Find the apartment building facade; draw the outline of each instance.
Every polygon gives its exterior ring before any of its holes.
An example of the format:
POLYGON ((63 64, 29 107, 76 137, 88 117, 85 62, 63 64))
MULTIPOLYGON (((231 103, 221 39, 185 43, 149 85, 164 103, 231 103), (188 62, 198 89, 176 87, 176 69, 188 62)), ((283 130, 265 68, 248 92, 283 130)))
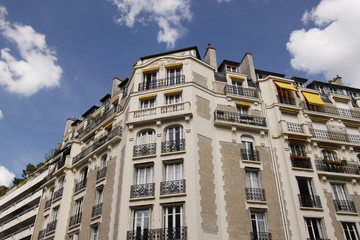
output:
POLYGON ((209 45, 202 61, 197 46, 144 57, 137 61, 129 79, 114 78, 112 92, 103 97, 99 106, 94 105, 82 115, 82 120, 74 119, 67 120, 62 144, 49 162, 49 180, 45 185, 32 239, 125 239, 129 240, 152 239, 315 239, 358 239, 359 217, 356 209, 360 203, 357 195, 359 172, 359 119, 357 114, 359 90, 339 85, 339 79, 333 84, 314 82, 306 87, 306 79, 297 78, 287 79, 284 75, 255 69, 251 54, 246 54, 240 62, 225 60, 217 67, 216 49, 209 45))

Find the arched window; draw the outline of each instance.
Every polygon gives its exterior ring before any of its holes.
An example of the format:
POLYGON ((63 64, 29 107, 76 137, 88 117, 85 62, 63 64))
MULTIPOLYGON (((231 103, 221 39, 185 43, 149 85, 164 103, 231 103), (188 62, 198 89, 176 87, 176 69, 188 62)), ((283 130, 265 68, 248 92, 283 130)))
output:
POLYGON ((322 150, 322 155, 324 160, 335 161, 337 161, 337 157, 336 152, 335 152, 331 150, 322 150))
POLYGON ((253 138, 246 136, 242 136, 241 139, 242 148, 241 149, 242 160, 244 160, 257 161, 258 159, 257 153, 254 146, 254 142, 253 138))
POLYGON ((100 162, 100 168, 102 168, 106 166, 107 164, 107 160, 108 156, 109 155, 106 154, 102 155, 100 162))
POLYGON ((162 151, 163 153, 168 152, 172 152, 185 150, 185 142, 183 134, 183 127, 179 125, 175 125, 177 126, 171 126, 165 129, 164 136, 164 140, 162 144, 162 151))
POLYGON ((80 171, 78 180, 75 186, 75 192, 79 191, 80 190, 85 188, 86 186, 87 180, 88 168, 87 166, 85 167, 80 171))
POLYGON ((137 145, 134 146, 134 157, 138 156, 142 156, 156 154, 156 138, 155 131, 152 129, 147 129, 149 130, 145 130, 138 133, 137 138, 137 145))
POLYGON ((155 131, 153 129, 150 129, 143 131, 138 134, 137 139, 137 144, 139 145, 153 143, 155 142, 155 131))

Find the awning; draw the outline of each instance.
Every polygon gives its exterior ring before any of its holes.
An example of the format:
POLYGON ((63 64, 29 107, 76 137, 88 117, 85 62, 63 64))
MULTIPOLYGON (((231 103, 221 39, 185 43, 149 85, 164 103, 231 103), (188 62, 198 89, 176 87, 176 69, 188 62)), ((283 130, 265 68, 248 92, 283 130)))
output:
POLYGON ((111 103, 113 103, 117 101, 118 101, 119 97, 119 95, 117 96, 111 100, 111 103))
POLYGON ((302 92, 302 93, 306 99, 310 104, 323 105, 325 104, 321 98, 318 94, 306 92, 302 92))
POLYGON ((153 68, 149 68, 141 70, 144 72, 153 71, 159 70, 159 67, 155 67, 153 68))
POLYGON ((111 125, 112 127, 113 122, 111 122, 109 123, 102 128, 106 129, 110 127, 111 125))
POLYGON ((232 79, 242 80, 242 81, 246 79, 243 77, 236 76, 230 75, 229 77, 232 79))
POLYGON ((237 105, 250 107, 251 105, 251 104, 243 102, 238 102, 238 101, 234 103, 237 105))
POLYGON ((173 64, 165 65, 165 68, 167 68, 181 66, 184 64, 182 63, 177 63, 173 64))
POLYGON ((143 99, 154 98, 158 95, 156 94, 149 94, 151 95, 140 96, 139 99, 143 99))
POLYGON ((286 89, 293 91, 297 91, 297 90, 292 84, 288 83, 286 83, 274 81, 275 84, 281 88, 286 89))
POLYGON ((164 92, 165 95, 169 94, 173 94, 180 93, 184 90, 180 89, 177 89, 179 90, 175 90, 164 92))

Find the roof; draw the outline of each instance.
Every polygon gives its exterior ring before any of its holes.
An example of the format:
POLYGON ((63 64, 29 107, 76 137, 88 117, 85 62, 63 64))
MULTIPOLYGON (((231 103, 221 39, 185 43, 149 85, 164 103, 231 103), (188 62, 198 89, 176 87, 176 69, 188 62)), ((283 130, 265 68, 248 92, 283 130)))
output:
POLYGON ((85 112, 82 116, 84 118, 85 118, 99 108, 99 106, 93 105, 92 107, 85 112))
POLYGON ((301 78, 299 77, 293 76, 291 79, 298 82, 303 82, 304 83, 308 81, 309 80, 305 78, 301 78))
POLYGON ((195 50, 196 52, 196 57, 199 59, 201 59, 200 56, 197 46, 191 46, 193 47, 184 48, 171 51, 168 52, 160 53, 152 55, 145 56, 140 58, 141 60, 150 59, 148 58, 153 58, 165 55, 167 55, 179 52, 187 51, 191 50, 195 50))
POLYGON ((315 80, 313 81, 307 85, 308 88, 312 88, 311 87, 316 85, 325 86, 341 89, 344 89, 349 90, 355 92, 360 92, 360 89, 341 85, 333 84, 327 82, 317 81, 315 80))
POLYGON ((284 78, 285 76, 285 74, 278 73, 266 71, 257 69, 255 69, 255 72, 258 73, 265 75, 270 75, 279 77, 284 78))
POLYGON ((103 98, 100 99, 100 102, 104 103, 105 101, 111 98, 111 95, 110 94, 106 94, 103 98))

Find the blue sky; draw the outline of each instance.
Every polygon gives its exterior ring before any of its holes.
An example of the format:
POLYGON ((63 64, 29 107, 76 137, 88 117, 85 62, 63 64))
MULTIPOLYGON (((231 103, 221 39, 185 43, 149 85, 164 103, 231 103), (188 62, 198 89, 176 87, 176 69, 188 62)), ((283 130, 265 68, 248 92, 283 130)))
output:
POLYGON ((157 0, 0 0, 0 184, 8 185, 14 175, 21 176, 21 171, 27 163, 36 164, 44 160, 44 155, 60 141, 64 130, 65 120, 69 117, 80 117, 90 107, 111 90, 112 77, 117 76, 124 78, 128 77, 135 62, 143 56, 191 46, 198 46, 202 57, 208 42, 217 48, 218 64, 224 59, 240 61, 246 52, 252 52, 256 68, 283 73, 290 77, 295 75, 313 80, 327 80, 339 73, 348 85, 359 86, 360 53, 359 0, 323 0, 317 1, 301 0, 157 0))

